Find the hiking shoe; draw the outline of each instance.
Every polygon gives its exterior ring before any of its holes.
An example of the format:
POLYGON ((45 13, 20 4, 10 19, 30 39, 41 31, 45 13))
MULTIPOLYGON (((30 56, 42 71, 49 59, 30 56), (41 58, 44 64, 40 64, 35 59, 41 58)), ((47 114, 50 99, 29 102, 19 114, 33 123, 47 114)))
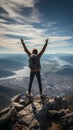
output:
POLYGON ((40 96, 41 100, 44 100, 45 99, 45 95, 41 94, 40 96))
POLYGON ((28 90, 26 93, 26 96, 31 97, 33 95, 31 93, 29 94, 28 90))

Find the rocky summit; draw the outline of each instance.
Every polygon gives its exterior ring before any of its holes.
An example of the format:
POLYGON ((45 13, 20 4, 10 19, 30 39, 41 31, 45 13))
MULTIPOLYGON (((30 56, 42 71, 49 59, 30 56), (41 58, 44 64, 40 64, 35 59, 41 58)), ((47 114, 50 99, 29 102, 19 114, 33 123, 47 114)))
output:
POLYGON ((19 95, 15 95, 11 100, 11 102, 8 107, 0 111, 0 130, 73 130, 73 113, 68 109, 67 102, 65 98, 57 97, 51 98, 45 95, 44 94, 41 98, 38 94, 36 97, 30 96, 26 96, 22 97, 21 94, 17 94, 19 95))

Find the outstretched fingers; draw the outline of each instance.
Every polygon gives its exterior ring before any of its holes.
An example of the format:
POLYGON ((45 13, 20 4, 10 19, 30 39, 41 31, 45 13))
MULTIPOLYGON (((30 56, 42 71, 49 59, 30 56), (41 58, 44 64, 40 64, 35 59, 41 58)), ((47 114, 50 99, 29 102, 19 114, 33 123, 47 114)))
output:
POLYGON ((46 42, 50 41, 49 40, 48 37, 45 41, 46 42))

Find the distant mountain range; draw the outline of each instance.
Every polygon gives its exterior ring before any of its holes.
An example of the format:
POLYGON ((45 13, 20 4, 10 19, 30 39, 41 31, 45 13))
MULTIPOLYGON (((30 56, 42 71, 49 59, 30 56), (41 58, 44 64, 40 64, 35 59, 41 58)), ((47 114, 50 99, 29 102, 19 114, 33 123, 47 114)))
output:
MULTIPOLYGON (((51 54, 45 54, 47 55, 43 55, 41 59, 42 71, 46 72, 50 71, 49 72, 57 71, 55 72, 59 74, 65 74, 63 75, 70 74, 72 75, 73 71, 73 68, 72 69, 71 65, 73 66, 73 55, 54 54, 55 55, 51 54), (60 59, 62 60, 63 64, 64 65, 60 64, 61 63, 60 59), (63 62, 67 61, 66 62, 66 63, 63 62), (59 68, 61 69, 58 69, 59 68)), ((0 78, 1 76, 4 77, 2 76, 6 77, 6 75, 9 76, 11 75, 11 77, 14 73, 11 71, 16 71, 21 69, 25 66, 28 66, 29 62, 28 64, 29 57, 27 55, 23 54, 4 54, 0 55, 0 78)))
MULTIPOLYGON (((73 82, 72 82, 73 80, 72 80, 72 77, 73 77, 73 55, 52 55, 50 54, 51 55, 47 54, 47 55, 43 55, 41 59, 41 63, 42 63, 42 77, 43 77, 43 80, 42 80, 43 86, 50 85, 50 88, 52 88, 52 90, 50 90, 50 93, 53 92, 52 94, 54 94, 55 96, 56 90, 59 90, 59 88, 61 88, 60 86, 63 86, 65 91, 66 90, 66 93, 69 93, 69 90, 71 90, 72 91, 72 84, 73 84, 73 82), (67 76, 69 76, 70 77, 71 76, 71 81, 69 77, 69 80, 68 80, 65 78, 65 80, 63 80, 64 78, 62 78, 62 80, 61 80, 61 76, 60 75, 62 75, 63 77, 67 77, 68 78, 67 76), (70 89, 68 89, 68 85, 70 89), (60 61, 61 58, 62 62, 60 61), (58 89, 55 88, 56 86, 58 89), (67 92, 67 89, 68 89, 68 92, 67 92), (52 85, 53 87, 51 87, 52 85), (58 88, 58 86, 60 87, 58 88), (68 81, 68 82, 65 82, 68 81), (65 61, 67 61, 65 62, 65 61), (66 63, 64 64, 64 63, 66 63), (52 75, 50 76, 50 75, 52 75), (70 83, 68 84, 68 83, 70 83), (53 84, 51 85, 51 84, 53 84), (59 62, 60 61, 60 62, 59 62), (62 63, 63 63, 63 64, 62 63), (64 83, 63 83, 64 82, 64 83), (66 88, 66 89, 65 89, 66 88)), ((7 54, 6 56, 4 53, 3 55, 0 55, 0 79, 4 77, 11 76, 15 74, 13 71, 18 71, 18 70, 21 70, 24 66, 28 66, 28 57, 25 54, 14 54, 12 55, 12 54, 7 54)), ((20 92, 23 91, 23 89, 25 89, 25 87, 27 87, 27 82, 29 81, 27 80, 24 82, 24 78, 27 76, 25 75, 25 77, 22 77, 20 78, 20 77, 18 78, 17 76, 16 79, 13 80, 11 79, 11 80, 8 79, 6 82, 5 79, 4 80, 2 80, 2 82, 0 82, 0 83, 2 83, 2 86, 0 85, 0 108, 4 107, 5 105, 7 105, 8 103, 10 103, 10 99, 11 97, 19 93, 19 90, 20 90, 20 92), (19 90, 15 88, 14 90, 13 86, 15 87, 16 85, 19 88, 19 90), (8 85, 11 84, 11 88, 5 85, 8 85), (7 82, 10 81, 10 82, 7 82), (22 79, 23 79, 23 80, 22 79), (6 84, 5 83, 6 83, 6 84), (11 84, 12 83, 12 84, 11 84), (22 87, 23 87, 23 88, 22 87), (20 89, 21 89, 21 90, 20 89)), ((63 92, 63 87, 62 90, 60 89, 63 92)), ((35 89, 34 91, 36 91, 35 89)), ((23 73, 24 76, 24 73, 23 73)), ((49 89, 48 89, 49 92, 49 89)), ((33 87, 33 88, 35 88, 33 87)), ((37 84, 36 84, 37 85, 37 84)), ((46 90, 45 90, 46 91, 46 90)), ((60 91, 59 92, 60 92, 60 91)), ((50 95, 51 95, 51 94, 50 95)))
POLYGON ((58 69, 55 73, 57 74, 64 75, 68 76, 66 75, 70 76, 68 75, 73 75, 73 67, 69 65, 65 65, 61 67, 59 71, 58 69))
POLYGON ((71 54, 68 55, 68 54, 64 56, 60 56, 60 60, 61 59, 70 63, 73 64, 73 55, 71 54))

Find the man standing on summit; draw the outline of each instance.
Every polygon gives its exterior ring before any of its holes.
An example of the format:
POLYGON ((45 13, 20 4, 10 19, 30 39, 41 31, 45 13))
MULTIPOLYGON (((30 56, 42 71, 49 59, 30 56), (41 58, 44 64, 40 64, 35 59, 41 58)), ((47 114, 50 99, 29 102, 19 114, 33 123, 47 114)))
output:
POLYGON ((36 76, 39 86, 40 96, 42 96, 42 87, 41 78, 40 71, 41 67, 40 63, 40 59, 46 48, 48 43, 48 39, 45 40, 45 44, 40 52, 38 54, 38 50, 37 49, 33 49, 32 52, 32 53, 28 50, 25 44, 23 39, 22 38, 20 39, 23 46, 24 50, 27 54, 29 57, 29 62, 30 74, 30 78, 28 92, 28 94, 30 97, 32 84, 34 77, 35 76, 36 76))

